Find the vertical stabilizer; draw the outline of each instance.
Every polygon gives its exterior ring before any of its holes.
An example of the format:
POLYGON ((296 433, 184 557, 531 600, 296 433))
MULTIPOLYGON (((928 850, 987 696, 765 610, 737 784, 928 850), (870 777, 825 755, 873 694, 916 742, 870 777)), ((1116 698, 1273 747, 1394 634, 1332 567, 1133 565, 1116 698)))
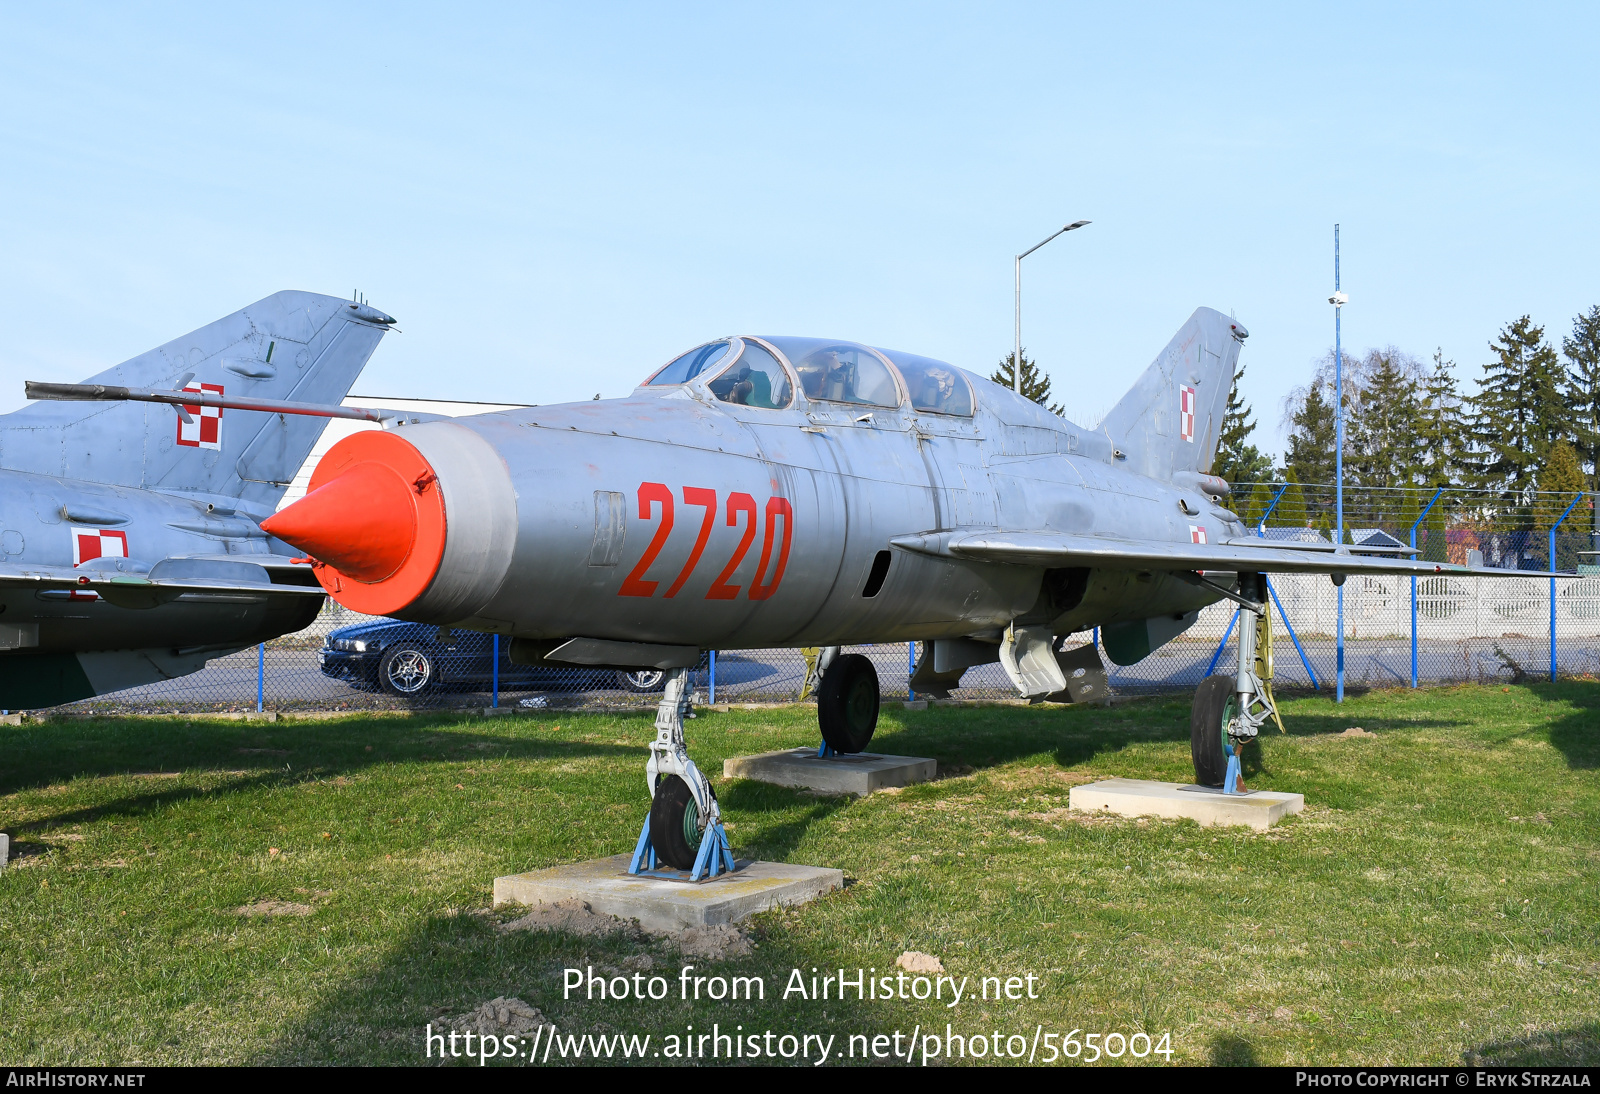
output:
MULTIPOLYGON (((146 403, 39 402, 0 418, 0 467, 80 480, 237 500, 247 510, 270 512, 327 424, 323 418, 191 407, 187 423, 172 406, 146 403)), ((345 396, 393 320, 365 304, 306 292, 284 291, 91 377, 84 382, 145 388, 188 388, 242 396, 338 404, 345 396)))
POLYGON ((1222 423, 1241 346, 1248 333, 1240 323, 1210 308, 1198 308, 1156 359, 1104 419, 1099 428, 1126 458, 1126 466, 1139 474, 1166 480, 1179 471, 1209 471, 1215 458, 1222 423))

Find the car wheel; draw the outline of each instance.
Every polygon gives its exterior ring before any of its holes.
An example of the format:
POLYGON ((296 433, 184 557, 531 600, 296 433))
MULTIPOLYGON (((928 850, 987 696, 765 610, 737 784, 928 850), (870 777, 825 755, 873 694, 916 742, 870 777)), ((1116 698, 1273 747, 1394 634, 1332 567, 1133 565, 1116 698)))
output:
POLYGON ((385 653, 380 663, 377 682, 384 692, 403 697, 416 696, 428 690, 437 683, 438 671, 432 659, 423 651, 413 646, 397 645, 385 653))
POLYGON ((648 670, 620 671, 616 674, 617 685, 626 690, 638 693, 644 693, 662 690, 664 686, 666 671, 657 669, 648 670))

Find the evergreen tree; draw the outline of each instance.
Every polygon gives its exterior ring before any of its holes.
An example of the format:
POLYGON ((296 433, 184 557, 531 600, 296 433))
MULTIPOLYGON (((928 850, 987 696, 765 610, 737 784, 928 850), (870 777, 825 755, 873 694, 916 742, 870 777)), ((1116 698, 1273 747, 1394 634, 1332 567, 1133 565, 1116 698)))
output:
POLYGON ((1313 381, 1290 416, 1290 427, 1285 465, 1294 472, 1292 480, 1296 483, 1324 484, 1333 482, 1335 470, 1335 418, 1332 403, 1332 391, 1319 377, 1313 381))
POLYGON ((1574 319, 1573 333, 1563 340, 1563 352, 1569 364, 1566 379, 1566 401, 1571 413, 1570 421, 1575 438, 1575 448, 1582 466, 1587 468, 1591 484, 1600 483, 1600 304, 1574 319))
MULTIPOLYGON (((1534 508, 1535 529, 1541 532, 1548 530, 1587 485, 1574 446, 1564 439, 1555 442, 1550 448, 1548 456, 1538 475, 1539 492, 1534 508)), ((1587 545, 1586 526, 1591 518, 1587 512, 1580 515, 1575 509, 1557 533, 1557 553, 1552 568, 1571 569, 1578 561, 1577 550, 1587 545)), ((1537 542, 1529 545, 1537 552, 1542 548, 1548 552, 1548 540, 1537 542)))
MULTIPOLYGON (((1059 416, 1064 416, 1064 407, 1051 404, 1051 379, 1037 367, 1037 362, 1028 358, 1024 350, 1022 358, 1021 394, 1059 416)), ((1003 357, 990 379, 1009 390, 1013 389, 1015 351, 1003 357)))
MULTIPOLYGON (((1413 483, 1421 454, 1418 449, 1418 428, 1422 413, 1417 383, 1409 374, 1409 362, 1401 361, 1395 352, 1369 352, 1367 365, 1355 386, 1356 399, 1347 419, 1346 458, 1347 485, 1385 490, 1413 483)), ((1374 519, 1391 515, 1394 495, 1374 494, 1374 519)))
POLYGON ((1252 407, 1245 403, 1240 394, 1240 384, 1246 368, 1241 363, 1234 375, 1225 414, 1220 431, 1217 453, 1213 466, 1213 473, 1232 483, 1246 483, 1257 482, 1271 474, 1272 458, 1262 454, 1248 439, 1256 427, 1252 407))
POLYGON ((1443 359, 1441 347, 1433 356, 1433 368, 1419 384, 1420 415, 1416 427, 1416 438, 1419 454, 1417 479, 1424 485, 1436 487, 1454 484, 1462 472, 1466 451, 1462 417, 1462 400, 1458 392, 1453 362, 1443 359))
MULTIPOLYGON (((1449 497, 1440 497, 1434 504, 1424 519, 1423 527, 1419 531, 1418 545, 1421 551, 1418 557, 1425 561, 1438 562, 1448 562, 1448 516, 1446 506, 1449 497)), ((1433 499, 1430 493, 1429 500, 1433 499)))
POLYGON ((1544 463, 1554 442, 1567 434, 1561 390, 1562 373, 1554 350, 1543 341, 1543 329, 1534 325, 1526 314, 1502 329, 1498 340, 1489 344, 1497 359, 1485 364, 1478 394, 1471 399, 1473 415, 1468 432, 1475 449, 1470 461, 1472 484, 1498 492, 1505 503, 1524 507, 1530 502, 1536 469, 1544 463))
POLYGON ((1310 516, 1305 495, 1295 470, 1291 467, 1286 472, 1286 488, 1280 501, 1267 522, 1267 527, 1306 528, 1310 523, 1310 516))
POLYGON ((1264 481, 1257 481, 1241 513, 1241 518, 1248 528, 1253 532, 1261 520, 1262 515, 1270 504, 1276 491, 1270 484, 1264 481))

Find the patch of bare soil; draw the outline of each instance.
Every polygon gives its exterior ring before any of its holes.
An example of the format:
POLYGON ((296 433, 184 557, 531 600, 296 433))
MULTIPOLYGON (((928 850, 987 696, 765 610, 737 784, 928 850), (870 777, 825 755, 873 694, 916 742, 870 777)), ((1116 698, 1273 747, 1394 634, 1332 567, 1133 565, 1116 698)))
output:
POLYGON ((312 905, 269 899, 248 904, 235 909, 234 914, 247 917, 262 916, 305 916, 313 914, 315 909, 312 905))
POLYGON ((584 937, 618 933, 629 939, 657 938, 675 945, 684 955, 714 960, 749 955, 753 948, 748 934, 734 924, 661 931, 642 928, 636 920, 627 920, 594 911, 588 903, 578 900, 535 905, 523 916, 500 925, 500 931, 539 930, 559 931, 584 937))
POLYGON ((932 955, 917 951, 905 951, 896 959, 896 966, 909 972, 916 973, 944 973, 945 970, 940 959, 932 955))
POLYGON ((1336 736, 1343 738, 1370 737, 1375 737, 1376 735, 1359 726, 1348 728, 1336 736))

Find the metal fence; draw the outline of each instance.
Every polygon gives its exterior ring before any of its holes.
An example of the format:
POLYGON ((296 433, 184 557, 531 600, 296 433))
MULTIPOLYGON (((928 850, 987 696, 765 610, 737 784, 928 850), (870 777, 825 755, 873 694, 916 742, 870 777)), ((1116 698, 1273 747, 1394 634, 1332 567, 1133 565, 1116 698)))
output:
MULTIPOLYGON (((1337 590, 1326 577, 1287 575, 1271 578, 1278 687, 1330 690, 1336 686, 1342 645, 1345 682, 1358 687, 1412 686, 1432 683, 1600 675, 1600 567, 1596 567, 1593 495, 1531 495, 1518 506, 1470 491, 1346 490, 1346 542, 1373 542, 1376 534, 1418 549, 1420 558, 1514 569, 1560 569, 1575 574, 1571 578, 1353 577, 1337 590)), ((659 681, 581 669, 542 672, 531 678, 496 655, 497 642, 477 635, 475 680, 434 682, 413 694, 396 694, 376 679, 329 675, 322 662, 341 628, 373 621, 329 601, 310 628, 217 660, 193 675, 70 704, 63 711, 132 713, 514 707, 611 708, 651 706, 659 694, 659 681)), ((1191 629, 1134 666, 1107 665, 1112 690, 1123 694, 1190 690, 1212 671, 1227 671, 1234 653, 1235 609, 1226 602, 1205 609, 1191 629)), ((797 699, 807 671, 800 650, 772 649, 710 652, 694 672, 699 702, 782 702, 797 699)), ((1333 489, 1250 483, 1235 490, 1234 507, 1264 538, 1331 536, 1333 489)), ((906 643, 851 647, 873 658, 885 699, 907 699, 915 649, 906 643)), ((1016 694, 998 663, 969 669, 952 698, 1014 698, 1016 694)), ((1095 640, 1088 632, 1071 642, 1095 640)))

